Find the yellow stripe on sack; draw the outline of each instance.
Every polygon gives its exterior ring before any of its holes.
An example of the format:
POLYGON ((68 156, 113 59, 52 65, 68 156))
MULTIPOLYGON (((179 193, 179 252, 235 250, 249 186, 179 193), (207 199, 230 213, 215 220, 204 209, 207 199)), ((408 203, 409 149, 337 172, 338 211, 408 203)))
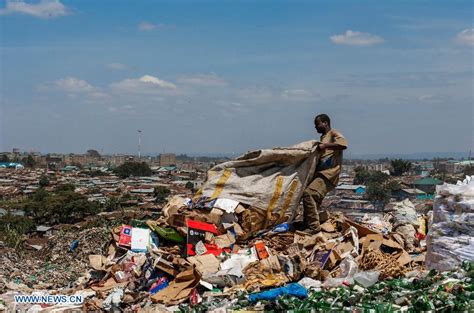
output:
POLYGON ((210 178, 217 174, 216 171, 210 170, 209 170, 207 174, 208 176, 208 178, 210 178))
POLYGON ((287 194, 282 207, 280 214, 280 219, 284 216, 290 204, 294 194, 297 188, 299 183, 298 182, 295 178, 291 183, 287 194))
POLYGON ((216 184, 216 188, 214 192, 210 198, 213 199, 218 198, 219 196, 222 192, 224 188, 224 186, 227 180, 228 180, 232 173, 232 170, 226 168, 216 184))
POLYGON ((202 188, 200 188, 195 194, 193 198, 193 201, 199 199, 202 195, 202 188))
POLYGON ((267 220, 266 218, 265 226, 267 226, 271 219, 273 211, 282 192, 282 188, 284 179, 282 176, 278 176, 277 179, 275 189, 266 211, 267 215, 267 220))
MULTIPOLYGON (((201 187, 195 194, 193 198, 193 201, 199 199, 202 195, 202 188, 204 187, 201 187)), ((207 177, 208 179, 214 176, 215 174, 216 176, 216 172, 211 170, 210 169, 207 173, 207 177)))

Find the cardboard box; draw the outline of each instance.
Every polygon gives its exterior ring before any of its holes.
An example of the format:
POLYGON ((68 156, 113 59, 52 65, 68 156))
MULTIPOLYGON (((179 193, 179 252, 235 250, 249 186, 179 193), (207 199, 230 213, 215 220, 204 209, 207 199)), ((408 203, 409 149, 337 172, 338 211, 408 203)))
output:
POLYGON ((260 241, 255 243, 255 247, 257 252, 257 254, 260 260, 265 259, 269 257, 269 254, 263 241, 260 241))
POLYGON ((122 225, 120 230, 120 234, 119 243, 120 246, 131 247, 132 235, 132 227, 128 225, 122 225))
MULTIPOLYGON (((196 221, 192 220, 188 220, 187 223, 188 232, 187 233, 187 256, 191 256, 196 255, 195 248, 196 244, 201 241, 205 241, 206 236, 206 232, 209 232, 215 235, 220 235, 215 225, 203 222, 196 221)), ((216 251, 214 247, 208 244, 204 244, 208 251, 215 251, 215 254, 220 254, 220 252, 216 251)))

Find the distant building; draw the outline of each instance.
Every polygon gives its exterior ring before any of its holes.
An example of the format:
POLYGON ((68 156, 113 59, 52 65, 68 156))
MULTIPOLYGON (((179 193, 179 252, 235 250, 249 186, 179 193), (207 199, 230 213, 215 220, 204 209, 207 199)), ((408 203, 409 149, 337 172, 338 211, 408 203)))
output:
POLYGON ((402 189, 392 192, 392 196, 398 200, 399 201, 401 201, 407 199, 413 200, 414 199, 418 199, 422 200, 427 199, 427 193, 419 189, 415 188, 404 188, 406 189, 402 189))
POLYGON ((79 168, 76 166, 72 165, 69 165, 65 166, 66 167, 60 169, 61 172, 68 172, 79 171, 79 168))
POLYGON ((337 192, 338 191, 349 191, 354 193, 360 195, 364 194, 366 190, 366 186, 362 185, 361 185, 342 184, 335 188, 337 192))
POLYGON ((170 154, 160 154, 159 158, 159 162, 160 166, 172 166, 176 165, 176 155, 174 154, 168 153, 170 154))
POLYGON ((25 167, 22 164, 14 162, 0 162, 0 168, 9 168, 22 169, 25 167))
POLYGON ((430 177, 426 177, 421 179, 420 179, 413 182, 413 186, 418 189, 427 193, 428 194, 432 194, 434 193, 436 189, 436 185, 440 185, 443 184, 443 181, 430 177))
POLYGON ((117 165, 117 166, 122 164, 126 162, 127 161, 134 161, 134 157, 129 155, 114 155, 107 159, 111 164, 117 165))

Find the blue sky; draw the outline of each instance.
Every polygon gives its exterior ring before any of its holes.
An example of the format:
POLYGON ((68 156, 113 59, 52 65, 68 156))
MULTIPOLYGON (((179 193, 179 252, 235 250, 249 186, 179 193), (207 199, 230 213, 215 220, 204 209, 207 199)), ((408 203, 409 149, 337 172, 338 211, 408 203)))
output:
POLYGON ((253 149, 288 145, 318 137, 311 122, 316 113, 327 113, 333 118, 333 126, 345 134, 351 144, 348 154, 468 151, 474 146, 473 109, 473 84, 474 38, 472 1, 307 1, 125 1, 121 0, 41 1, 4 1, 0 2, 1 67, 0 150, 20 149, 26 151, 83 153, 91 147, 105 153, 134 153, 137 149, 137 129, 142 129, 143 153, 178 152, 199 153, 240 153, 253 149))

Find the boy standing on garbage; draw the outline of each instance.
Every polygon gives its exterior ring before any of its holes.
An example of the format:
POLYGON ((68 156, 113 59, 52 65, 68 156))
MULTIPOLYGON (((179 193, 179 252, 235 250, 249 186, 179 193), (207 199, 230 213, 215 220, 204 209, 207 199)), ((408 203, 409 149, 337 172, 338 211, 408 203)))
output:
POLYGON ((348 147, 347 139, 338 131, 331 128, 331 122, 329 116, 325 114, 320 114, 315 117, 314 122, 316 131, 321 134, 319 148, 321 155, 319 161, 316 167, 314 175, 311 181, 304 190, 302 198, 303 199, 305 232, 312 234, 320 232, 319 212, 322 201, 328 192, 332 190, 336 187, 339 180, 339 176, 341 171, 343 151, 348 147))

